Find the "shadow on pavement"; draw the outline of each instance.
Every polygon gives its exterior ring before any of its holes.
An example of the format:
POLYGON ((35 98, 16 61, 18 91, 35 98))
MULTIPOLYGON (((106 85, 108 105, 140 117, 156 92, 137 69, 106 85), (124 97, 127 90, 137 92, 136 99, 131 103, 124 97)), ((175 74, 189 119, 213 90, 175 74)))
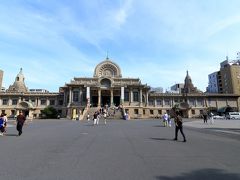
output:
POLYGON ((240 180, 240 174, 229 173, 223 170, 219 169, 203 169, 201 170, 193 171, 189 173, 184 173, 181 175, 173 177, 161 176, 157 176, 156 179, 159 180, 240 180))
POLYGON ((154 125, 156 126, 152 126, 155 127, 166 127, 163 125, 154 125))
POLYGON ((166 141, 164 140, 169 141, 173 141, 173 138, 169 139, 171 138, 149 138, 153 140, 157 140, 166 141))
POLYGON ((18 136, 18 134, 5 134, 5 136, 18 136))

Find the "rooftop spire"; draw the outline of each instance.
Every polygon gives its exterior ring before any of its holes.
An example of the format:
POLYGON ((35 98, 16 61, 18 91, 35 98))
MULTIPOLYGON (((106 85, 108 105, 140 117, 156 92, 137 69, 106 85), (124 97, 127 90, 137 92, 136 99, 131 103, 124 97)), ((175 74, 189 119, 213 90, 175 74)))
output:
POLYGON ((107 53, 106 60, 109 60, 108 54, 108 50, 107 53))

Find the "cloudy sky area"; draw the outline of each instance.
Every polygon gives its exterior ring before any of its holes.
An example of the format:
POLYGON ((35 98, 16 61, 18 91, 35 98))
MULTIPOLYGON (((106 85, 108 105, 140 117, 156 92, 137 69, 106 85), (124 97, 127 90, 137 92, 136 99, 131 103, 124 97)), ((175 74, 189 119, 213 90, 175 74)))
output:
POLYGON ((74 77, 92 77, 96 65, 105 59, 108 51, 109 58, 120 66, 123 77, 129 77, 140 78, 142 82, 154 87, 161 87, 165 90, 176 83, 183 83, 187 69, 195 86, 204 91, 208 83, 208 74, 218 70, 220 62, 228 55, 230 59, 236 59, 236 54, 240 49, 240 19, 240 0, 121 0, 49 0, 45 1, 39 0, 0 0, 0 67, 4 72, 3 86, 7 88, 13 81, 22 66, 26 81, 26 85, 30 88, 42 88, 57 92, 59 87, 70 81, 74 77))

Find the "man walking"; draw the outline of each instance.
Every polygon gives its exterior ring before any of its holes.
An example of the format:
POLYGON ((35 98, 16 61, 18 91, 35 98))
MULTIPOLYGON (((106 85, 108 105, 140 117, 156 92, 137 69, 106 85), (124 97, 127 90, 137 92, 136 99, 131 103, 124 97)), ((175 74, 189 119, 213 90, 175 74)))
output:
POLYGON ((183 125, 182 118, 179 113, 180 112, 176 112, 176 114, 174 118, 175 124, 175 136, 174 140, 178 140, 178 131, 180 130, 181 133, 183 137, 183 142, 186 142, 186 138, 183 132, 183 128, 182 123, 183 125))
POLYGON ((22 133, 22 130, 24 123, 26 119, 22 112, 21 111, 17 117, 17 121, 16 119, 17 123, 17 125, 16 129, 17 129, 19 137, 22 133))

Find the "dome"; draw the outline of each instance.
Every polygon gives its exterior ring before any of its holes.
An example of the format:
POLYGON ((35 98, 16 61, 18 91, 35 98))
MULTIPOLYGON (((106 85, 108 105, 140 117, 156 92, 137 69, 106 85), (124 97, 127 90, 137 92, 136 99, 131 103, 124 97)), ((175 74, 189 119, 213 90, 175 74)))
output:
POLYGON ((17 75, 15 79, 15 83, 14 81, 13 85, 10 85, 8 90, 6 91, 17 92, 27 92, 28 90, 28 89, 25 84, 24 79, 25 81, 25 78, 22 72, 22 68, 21 68, 19 73, 17 75))
POLYGON ((108 59, 110 58, 105 58, 107 59, 97 65, 94 72, 94 77, 122 77, 120 67, 115 63, 110 60, 108 59))

